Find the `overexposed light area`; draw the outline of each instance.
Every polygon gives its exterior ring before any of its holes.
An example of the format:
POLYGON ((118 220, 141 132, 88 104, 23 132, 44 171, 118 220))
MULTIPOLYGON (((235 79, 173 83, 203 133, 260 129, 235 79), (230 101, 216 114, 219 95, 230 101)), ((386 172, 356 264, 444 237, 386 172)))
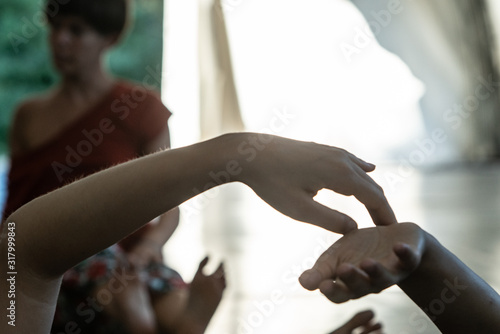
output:
POLYGON ((162 97, 163 101, 173 114, 169 122, 170 131, 172 139, 172 147, 179 147, 194 143, 199 140, 199 78, 197 34, 198 34, 198 0, 184 0, 180 1, 164 0, 164 41, 163 64, 162 97))
MULTIPOLYGON (((423 131, 418 104, 425 89, 402 61, 379 46, 365 19, 349 1, 339 0, 276 0, 272 1, 255 0, 251 1, 239 1, 239 5, 226 5, 225 10, 238 90, 245 122, 248 129, 254 131, 269 129, 277 114, 288 114, 277 134, 298 139, 316 141, 345 148, 369 158, 388 158, 423 131)), ((380 22, 375 18, 370 23, 375 30, 390 27, 390 17, 380 22)))
MULTIPOLYGON (((235 76, 243 117, 247 130, 268 132, 288 137, 319 142, 342 147, 370 159, 385 159, 393 157, 424 132, 418 102, 425 89, 402 61, 379 46, 365 19, 349 1, 341 0, 244 0, 234 1, 222 0, 222 9, 225 14, 235 76)), ((165 65, 168 70, 164 96, 166 104, 176 113, 171 122, 171 128, 174 145, 194 142, 198 133, 198 83, 196 77, 198 69, 196 46, 196 0, 166 1, 165 65)), ((383 19, 374 17, 371 26, 383 30, 390 25, 390 17, 383 19)))

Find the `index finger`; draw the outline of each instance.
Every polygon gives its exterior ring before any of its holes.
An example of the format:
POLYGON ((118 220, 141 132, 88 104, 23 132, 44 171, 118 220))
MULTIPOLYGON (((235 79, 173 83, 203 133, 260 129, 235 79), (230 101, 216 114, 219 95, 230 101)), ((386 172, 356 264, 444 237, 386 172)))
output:
POLYGON ((377 226, 384 225, 389 225, 397 223, 397 220, 393 211, 386 197, 382 188, 368 175, 360 168, 354 168, 360 177, 358 186, 353 194, 359 201, 365 205, 373 221, 377 226))
POLYGON ((308 194, 303 194, 297 197, 297 202, 292 205, 290 216, 295 219, 315 225, 336 233, 345 234, 353 230, 357 229, 357 224, 353 219, 345 214, 335 210, 315 201, 314 199, 310 198, 308 194))

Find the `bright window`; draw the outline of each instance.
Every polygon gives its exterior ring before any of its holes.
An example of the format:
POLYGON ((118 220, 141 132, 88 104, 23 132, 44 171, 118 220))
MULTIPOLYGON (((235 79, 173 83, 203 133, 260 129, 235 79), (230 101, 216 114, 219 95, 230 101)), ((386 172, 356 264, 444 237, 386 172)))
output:
MULTIPOLYGON (((422 127, 418 102, 424 91, 423 85, 416 79, 402 61, 379 46, 366 21, 350 2, 341 0, 276 0, 272 1, 258 0, 249 1, 223 0, 222 5, 226 19, 238 92, 244 121, 249 131, 264 131, 299 139, 315 141, 342 147, 368 159, 394 158, 421 133, 422 127)), ((177 113, 171 124, 174 145, 183 145, 197 140, 198 123, 197 45, 196 39, 197 21, 196 0, 167 3, 166 60, 168 71, 166 87, 166 103, 177 113)))

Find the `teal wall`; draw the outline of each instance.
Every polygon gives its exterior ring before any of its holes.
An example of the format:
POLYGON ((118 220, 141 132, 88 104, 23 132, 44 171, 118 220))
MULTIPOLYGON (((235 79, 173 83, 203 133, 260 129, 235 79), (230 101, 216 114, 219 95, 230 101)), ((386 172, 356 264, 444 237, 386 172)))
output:
MULTIPOLYGON (((0 6, 0 154, 7 154, 7 138, 9 126, 15 106, 28 95, 42 91, 57 82, 57 77, 51 65, 48 52, 46 27, 44 21, 43 2, 30 0, 1 0, 0 6)), ((133 3, 133 13, 134 21, 127 34, 119 46, 112 51, 109 58, 109 66, 114 75, 134 80, 140 81, 152 71, 157 72, 161 71, 163 5, 162 0, 138 0, 133 3)))

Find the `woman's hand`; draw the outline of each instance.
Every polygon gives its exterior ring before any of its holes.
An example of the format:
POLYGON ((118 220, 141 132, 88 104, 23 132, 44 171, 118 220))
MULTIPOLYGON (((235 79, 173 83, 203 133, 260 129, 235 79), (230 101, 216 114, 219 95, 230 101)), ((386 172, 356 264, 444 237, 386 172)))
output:
POLYGON ((407 223, 363 229, 350 232, 342 237, 320 256, 313 268, 303 273, 299 279, 303 287, 310 290, 319 289, 327 298, 336 303, 341 303, 352 299, 356 299, 371 293, 377 293, 390 286, 400 282, 419 266, 425 247, 425 232, 415 224, 407 223))
POLYGON ((313 143, 297 141, 268 135, 256 134, 245 134, 238 147, 243 169, 241 181, 248 185, 265 201, 279 211, 295 219, 313 224, 338 233, 346 233, 357 228, 357 224, 349 216, 321 205, 313 199, 320 189, 329 189, 347 196, 354 196, 365 205, 376 225, 387 225, 396 223, 396 218, 387 200, 381 187, 366 174, 374 170, 375 166, 360 159, 347 151, 333 147, 313 143))

